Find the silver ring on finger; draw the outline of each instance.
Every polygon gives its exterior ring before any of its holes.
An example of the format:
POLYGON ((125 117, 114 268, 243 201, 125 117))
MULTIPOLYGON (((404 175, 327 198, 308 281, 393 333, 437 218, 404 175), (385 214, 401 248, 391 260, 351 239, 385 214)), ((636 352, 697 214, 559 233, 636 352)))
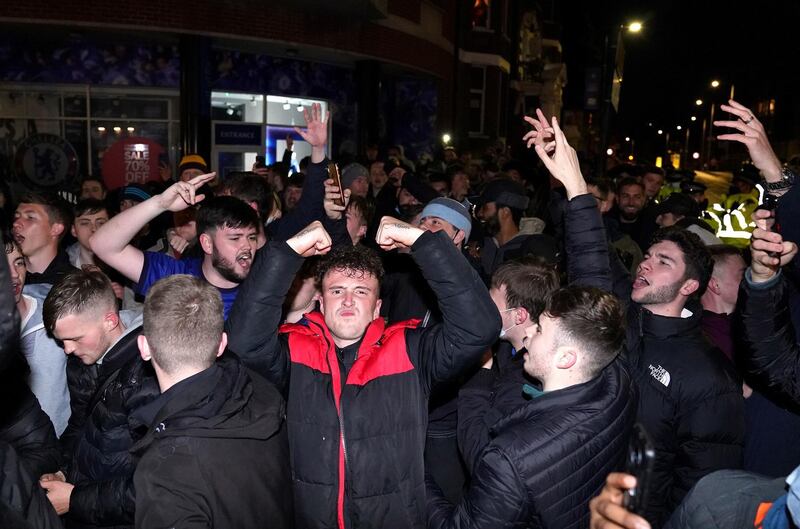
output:
POLYGON ((750 115, 748 119, 745 120, 745 119, 742 120, 745 125, 749 124, 752 120, 753 122, 754 116, 752 115, 750 115))

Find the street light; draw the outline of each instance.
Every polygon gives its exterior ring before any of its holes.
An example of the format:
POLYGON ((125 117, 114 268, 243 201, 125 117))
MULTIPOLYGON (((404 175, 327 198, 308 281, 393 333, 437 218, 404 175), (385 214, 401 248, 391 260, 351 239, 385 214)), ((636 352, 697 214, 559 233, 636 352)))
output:
POLYGON ((629 32, 633 33, 637 33, 641 31, 643 27, 642 23, 638 21, 633 21, 635 22, 630 23, 627 28, 629 32))

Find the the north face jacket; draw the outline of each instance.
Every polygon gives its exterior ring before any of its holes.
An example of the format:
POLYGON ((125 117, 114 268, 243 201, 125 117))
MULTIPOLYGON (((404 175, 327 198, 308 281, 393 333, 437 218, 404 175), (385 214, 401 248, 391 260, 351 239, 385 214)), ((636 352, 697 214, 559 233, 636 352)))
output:
POLYGON ((309 313, 302 323, 283 327, 279 336, 275 331, 285 295, 302 260, 287 245, 271 243, 260 251, 226 323, 230 346, 245 362, 279 386, 287 395, 287 415, 297 528, 425 527, 425 491, 423 457, 430 390, 437 382, 449 380, 478 361, 486 348, 495 340, 500 328, 500 317, 482 281, 444 233, 425 232, 413 245, 412 254, 439 298, 443 324, 418 329, 413 321, 386 327, 382 319, 376 319, 367 327, 353 364, 345 376, 333 340, 320 313, 309 313))

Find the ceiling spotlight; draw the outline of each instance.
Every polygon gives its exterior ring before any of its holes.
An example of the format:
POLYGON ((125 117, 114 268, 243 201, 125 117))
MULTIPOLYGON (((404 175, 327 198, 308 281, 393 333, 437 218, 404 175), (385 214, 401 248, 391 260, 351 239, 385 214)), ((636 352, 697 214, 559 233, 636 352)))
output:
POLYGON ((626 142, 630 142, 631 141, 630 137, 627 137, 626 135, 625 140, 626 142))
POLYGON ((696 106, 702 106, 703 104, 703 100, 701 99, 697 99, 695 102, 696 106))
POLYGON ((228 107, 226 111, 226 113, 230 116, 232 116, 234 113, 234 111, 232 107, 228 107))
POLYGON ((297 111, 300 112, 302 112, 304 110, 304 106, 301 104, 300 103, 297 107, 297 111))
POLYGON ((452 139, 450 134, 446 133, 444 135, 443 133, 442 139, 443 143, 448 144, 450 143, 451 139, 452 139))
POLYGON ((629 161, 633 161, 634 160, 634 156, 633 155, 629 155, 628 158, 629 161))
POLYGON ((609 156, 613 155, 613 151, 614 152, 612 148, 608 148, 606 152, 607 155, 609 156))
POLYGON ((106 127, 102 126, 98 126, 97 129, 97 131, 102 133, 106 131, 106 127))
POLYGON ((678 131, 682 130, 682 128, 679 124, 676 128, 678 131))
POLYGON ((136 130, 135 129, 133 126, 129 126, 128 128, 127 126, 127 132, 132 133, 136 130))
POLYGON ((662 129, 658 129, 657 132, 657 134, 661 135, 663 134, 663 130, 662 129))
POLYGON ((697 120, 696 116, 691 116, 690 119, 693 123, 694 122, 697 120))
POLYGON ((287 102, 283 104, 283 109, 289 111, 291 107, 291 105, 287 100, 287 102))
POLYGON ((692 158, 696 160, 700 158, 700 156, 699 152, 695 152, 692 154, 692 158))
POLYGON ((717 80, 712 80, 711 82, 711 86, 712 88, 716 88, 720 86, 720 82, 717 80))
POLYGON ((113 131, 118 134, 120 133, 122 129, 121 128, 120 126, 115 126, 114 128, 113 126, 113 131))

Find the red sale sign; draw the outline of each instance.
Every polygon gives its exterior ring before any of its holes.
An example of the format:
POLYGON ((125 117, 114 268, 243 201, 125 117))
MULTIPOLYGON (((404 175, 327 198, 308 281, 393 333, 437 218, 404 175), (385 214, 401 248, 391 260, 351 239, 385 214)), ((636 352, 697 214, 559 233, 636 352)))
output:
POLYGON ((151 180, 157 180, 159 176, 159 157, 163 149, 159 144, 149 139, 137 137, 128 137, 113 144, 104 154, 101 165, 103 178, 107 187, 113 189, 125 186, 132 183, 141 184, 151 180))

